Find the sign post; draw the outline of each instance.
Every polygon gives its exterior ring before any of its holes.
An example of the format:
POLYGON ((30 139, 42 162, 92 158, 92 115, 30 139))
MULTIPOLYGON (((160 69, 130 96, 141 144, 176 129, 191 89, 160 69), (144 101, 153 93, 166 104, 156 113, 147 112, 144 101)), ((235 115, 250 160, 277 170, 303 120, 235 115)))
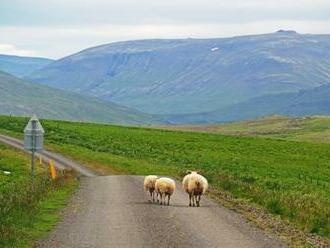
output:
POLYGON ((31 175, 34 176, 35 174, 35 152, 43 150, 43 142, 44 130, 41 124, 36 116, 34 115, 29 121, 24 130, 24 149, 30 151, 31 153, 31 175))

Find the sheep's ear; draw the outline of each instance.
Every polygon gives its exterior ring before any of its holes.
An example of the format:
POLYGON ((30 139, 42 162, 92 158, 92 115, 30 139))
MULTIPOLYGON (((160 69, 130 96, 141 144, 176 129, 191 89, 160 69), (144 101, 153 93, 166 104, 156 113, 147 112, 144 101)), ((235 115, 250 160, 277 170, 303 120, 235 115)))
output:
POLYGON ((196 173, 199 174, 203 171, 200 170, 196 170, 196 173))
POLYGON ((191 174, 191 170, 187 170, 186 173, 187 174, 191 174))

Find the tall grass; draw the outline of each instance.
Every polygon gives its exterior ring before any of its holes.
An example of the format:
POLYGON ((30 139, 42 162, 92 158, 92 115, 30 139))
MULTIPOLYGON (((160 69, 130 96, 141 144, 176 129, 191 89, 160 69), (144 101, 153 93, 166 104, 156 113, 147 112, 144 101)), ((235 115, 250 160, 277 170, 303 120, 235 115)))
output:
POLYGON ((38 238, 46 232, 56 222, 57 216, 55 212, 57 208, 62 207, 58 203, 64 204, 66 199, 70 194, 71 187, 72 183, 69 179, 61 178, 55 181, 50 180, 46 170, 42 168, 38 168, 38 173, 36 177, 32 179, 30 175, 29 166, 29 157, 22 153, 9 148, 0 144, 0 247, 28 247, 32 246, 34 240, 38 238), (46 209, 43 204, 46 201, 53 201, 51 205, 55 206, 54 209, 46 209), (53 217, 49 219, 41 217, 49 214, 53 217), (11 173, 7 175, 2 172, 8 171, 11 173))

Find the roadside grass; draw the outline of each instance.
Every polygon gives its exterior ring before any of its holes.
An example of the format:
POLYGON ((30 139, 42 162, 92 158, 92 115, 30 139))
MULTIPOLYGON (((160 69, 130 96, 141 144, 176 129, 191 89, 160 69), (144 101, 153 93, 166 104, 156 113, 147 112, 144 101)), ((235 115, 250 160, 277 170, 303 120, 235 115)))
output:
POLYGON ((48 233, 54 226, 59 219, 59 210, 63 208, 71 194, 78 183, 68 174, 52 182, 48 177, 47 169, 40 166, 37 169, 37 176, 32 180, 30 174, 30 157, 24 153, 4 145, 0 144, 0 247, 32 247, 35 241, 48 233), (5 175, 4 171, 11 172, 5 175))
MULTIPOLYGON (((109 168, 118 172, 143 175, 150 174, 171 175, 177 177, 182 176, 187 169, 198 169, 206 176, 214 189, 228 192, 235 197, 261 206, 270 212, 292 223, 301 230, 307 233, 318 234, 329 240, 330 232, 330 144, 302 142, 253 137, 226 136, 217 134, 185 132, 94 124, 53 121, 42 121, 46 132, 47 145, 53 149, 82 162, 94 164, 100 167, 109 168)), ((0 117, 0 128, 19 133, 28 119, 18 118, 0 117)))

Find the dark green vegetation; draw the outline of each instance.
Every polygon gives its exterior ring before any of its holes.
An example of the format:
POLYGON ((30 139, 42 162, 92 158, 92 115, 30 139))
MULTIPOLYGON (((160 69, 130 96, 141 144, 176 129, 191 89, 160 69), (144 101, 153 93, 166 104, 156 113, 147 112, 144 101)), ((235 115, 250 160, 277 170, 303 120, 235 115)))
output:
MULTIPOLYGON (((221 189, 231 193, 235 196, 260 205, 272 213, 290 221, 305 232, 316 233, 326 238, 330 238, 330 159, 330 144, 299 142, 251 137, 244 137, 226 136, 215 134, 169 131, 140 128, 52 121, 42 121, 46 131, 46 139, 49 147, 80 161, 88 162, 92 165, 107 167, 126 173, 137 174, 166 174, 178 177, 182 176, 186 169, 200 169, 215 189, 221 189)), ((27 120, 22 118, 16 118, 0 117, 0 128, 8 131, 15 135, 21 132, 27 120)))
POLYGON ((308 141, 320 143, 330 143, 330 116, 314 116, 298 118, 294 118, 283 116, 272 116, 254 120, 252 120, 216 125, 191 125, 167 126, 159 127, 172 130, 191 131, 215 133, 228 135, 249 136, 263 137, 281 139, 296 141, 308 141))
POLYGON ((85 97, 40 85, 31 83, 15 77, 9 74, 0 71, 0 114, 9 114, 21 116, 26 116, 34 114, 44 118, 73 120, 80 121, 88 121, 117 123, 134 124, 144 123, 145 124, 158 122, 152 116, 115 104, 109 102, 105 102, 91 97, 85 97))
POLYGON ((23 153, 8 147, 0 143, 0 247, 31 247, 36 239, 40 238, 53 228, 56 223, 59 219, 58 210, 64 207, 73 190, 77 184, 70 176, 60 178, 55 181, 50 181, 46 168, 38 167, 37 177, 32 182, 30 175, 30 157, 23 153), (8 170, 11 174, 7 175, 3 172, 8 170))
MULTIPOLYGON (((234 114, 227 116, 223 116, 219 113, 226 113, 223 108, 234 109, 237 104, 253 99, 249 106, 258 106, 255 101, 265 101, 258 110, 258 116, 270 114, 267 107, 272 106, 271 110, 280 108, 283 112, 282 100, 288 97, 284 95, 271 97, 267 103, 268 94, 295 93, 301 90, 307 90, 329 84, 330 44, 329 35, 300 34, 293 31, 280 31, 275 33, 227 38, 207 39, 142 40, 112 43, 87 49, 56 61, 29 75, 32 81, 67 90, 91 95, 152 114, 183 115, 183 120, 187 119, 186 114, 209 112, 217 110, 217 121, 225 121, 232 117, 236 119, 254 118, 255 109, 236 108, 234 114), (255 99, 266 95, 267 98, 255 99)), ((291 101, 290 110, 300 113, 302 106, 294 106, 295 101, 291 101)), ((206 119, 191 115, 188 123, 195 123, 206 119)), ((307 99, 309 104, 320 99, 307 99)), ((315 110, 322 110, 319 102, 315 110)), ((313 112, 313 114, 322 114, 322 112, 313 112)), ((214 116, 210 112, 210 118, 214 116)))
POLYGON ((0 70, 9 73, 18 77, 26 76, 30 74, 30 73, 43 67, 51 63, 53 60, 45 58, 31 57, 25 57, 9 55, 1 55, 0 53, 0 70))

